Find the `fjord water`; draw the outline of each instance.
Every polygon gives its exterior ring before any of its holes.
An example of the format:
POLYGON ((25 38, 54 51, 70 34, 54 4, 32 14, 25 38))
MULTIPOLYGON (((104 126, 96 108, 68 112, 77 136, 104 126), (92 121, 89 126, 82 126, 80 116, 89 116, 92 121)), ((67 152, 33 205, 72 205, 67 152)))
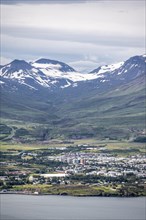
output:
POLYGON ((107 220, 144 220, 146 217, 145 213, 146 197, 130 198, 98 197, 80 197, 58 196, 44 196, 22 195, 17 195, 3 194, 0 195, 1 199, 1 220, 38 220, 36 219, 43 220, 88 220, 96 220, 100 219, 107 220))

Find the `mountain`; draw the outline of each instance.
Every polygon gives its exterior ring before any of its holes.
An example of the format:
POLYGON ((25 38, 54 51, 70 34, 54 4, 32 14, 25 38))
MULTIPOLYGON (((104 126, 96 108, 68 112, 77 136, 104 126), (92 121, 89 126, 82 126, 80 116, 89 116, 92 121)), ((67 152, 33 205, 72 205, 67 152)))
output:
POLYGON ((7 84, 11 84, 11 89, 15 90, 19 89, 20 85, 20 84, 25 88, 33 90, 39 90, 43 88, 43 87, 48 89, 51 91, 55 89, 55 93, 57 89, 63 89, 72 86, 72 87, 76 86, 76 82, 90 80, 96 78, 96 74, 83 74, 79 73, 76 71, 71 67, 63 62, 46 59, 42 58, 34 62, 27 63, 26 61, 22 60, 15 60, 8 64, 3 66, 0 68, 1 82, 1 83, 4 88, 7 84), (14 86, 12 84, 13 82, 14 86))
POLYGON ((62 72, 76 72, 73 68, 66 64, 62 62, 54 60, 46 59, 42 58, 38 60, 35 60, 37 61, 31 63, 33 66, 44 69, 53 69, 60 70, 62 72))
MULTIPOLYGON (((8 83, 15 84, 11 88, 19 89, 20 85, 28 89, 38 90, 42 88, 42 87, 50 89, 50 90, 55 87, 56 84, 58 87, 62 85, 62 86, 67 84, 67 81, 61 78, 58 78, 56 81, 56 78, 51 75, 52 74, 48 75, 46 74, 45 70, 51 73, 52 73, 51 68, 49 69, 48 67, 44 68, 36 68, 34 67, 38 65, 41 66, 41 67, 47 65, 45 64, 44 63, 44 59, 42 59, 42 63, 41 64, 39 59, 39 61, 32 64, 22 60, 15 60, 8 64, 2 67, 0 71, 1 71, 1 82, 3 85, 3 86, 8 83)), ((56 71, 55 66, 57 65, 53 64, 54 66, 53 70, 56 71)), ((72 69, 68 67, 69 71, 74 70, 72 69)), ((62 68, 65 68, 63 65, 62 68)))
POLYGON ((92 71, 91 73, 96 73, 101 81, 99 82, 105 82, 116 83, 124 81, 125 82, 123 83, 128 82, 145 73, 145 62, 146 58, 144 54, 143 56, 135 56, 131 58, 124 62, 122 62, 115 64, 110 65, 102 66, 92 71))
MULTIPOLYGON (((144 74, 145 68, 145 56, 136 56, 131 58, 124 62, 99 67, 89 73, 83 74, 78 72, 68 65, 62 62, 43 58, 33 62, 28 63, 23 60, 15 60, 8 64, 1 67, 0 70, 1 80, 1 84, 3 87, 9 83, 11 84, 11 88, 13 89, 12 83, 14 83, 14 89, 16 90, 21 85, 26 87, 32 90, 39 90, 43 88, 46 88, 51 91, 54 90, 63 89, 69 87, 69 88, 79 87, 79 89, 87 90, 94 89, 98 90, 98 92, 108 90, 114 87, 121 85, 121 84, 129 82, 140 75, 144 74)), ((77 90, 77 88, 74 89, 77 90)))
POLYGON ((142 132, 145 126, 145 93, 146 55, 130 57, 127 61, 99 67, 89 73, 79 73, 68 65, 62 62, 43 58, 29 63, 22 60, 15 60, 8 64, 0 67, 0 72, 1 78, 0 82, 1 92, 1 116, 4 123, 15 121, 15 126, 25 123, 30 124, 31 130, 36 130, 37 126, 42 126, 41 135, 47 126, 47 133, 45 137, 52 138, 56 137, 79 138, 95 137, 100 138, 104 138, 108 137, 113 138, 130 138, 133 134, 137 135, 142 132), (33 123, 37 123, 34 129, 33 123))
POLYGON ((126 61, 110 65, 102 66, 96 69, 91 72, 93 74, 97 74, 98 76, 97 80, 95 80, 96 84, 95 86, 99 85, 99 87, 99 89, 105 90, 110 90, 126 83, 128 83, 140 76, 144 75, 145 73, 145 69, 146 65, 145 61, 146 59, 144 55, 142 56, 136 56, 132 57, 126 61), (100 86, 101 85, 102 83, 102 86, 100 86))

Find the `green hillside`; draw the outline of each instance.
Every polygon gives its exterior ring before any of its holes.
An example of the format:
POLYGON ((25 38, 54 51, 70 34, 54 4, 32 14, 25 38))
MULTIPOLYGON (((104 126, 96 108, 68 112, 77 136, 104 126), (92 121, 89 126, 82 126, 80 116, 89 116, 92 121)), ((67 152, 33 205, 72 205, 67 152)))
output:
POLYGON ((70 138, 74 139, 89 138, 96 138, 103 139, 107 138, 112 139, 129 139, 142 133, 145 128, 145 84, 144 77, 139 77, 131 82, 121 86, 107 93, 97 94, 95 90, 88 92, 77 97, 68 97, 65 93, 59 96, 55 94, 47 96, 29 96, 26 94, 17 95, 14 99, 14 94, 11 96, 6 94, 2 94, 1 101, 1 123, 9 126, 10 127, 15 126, 16 134, 16 138, 31 140, 46 140, 52 138, 70 138), (29 131, 21 135, 21 131, 16 133, 17 129, 22 127, 29 131))

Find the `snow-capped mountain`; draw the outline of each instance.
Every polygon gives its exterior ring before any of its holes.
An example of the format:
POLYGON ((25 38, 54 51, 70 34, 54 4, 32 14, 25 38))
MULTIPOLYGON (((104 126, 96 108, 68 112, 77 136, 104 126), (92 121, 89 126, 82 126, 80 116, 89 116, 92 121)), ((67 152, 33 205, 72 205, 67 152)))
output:
POLYGON ((127 75, 131 78, 132 77, 137 77, 138 75, 143 73, 145 69, 145 63, 146 59, 145 55, 141 56, 135 56, 127 60, 127 61, 114 64, 102 66, 92 71, 91 73, 97 74, 99 78, 107 78, 112 76, 113 77, 123 78, 124 77, 127 75))
POLYGON ((95 73, 99 75, 103 74, 107 72, 112 72, 121 67, 124 63, 125 62, 118 62, 120 63, 116 63, 114 64, 101 66, 91 72, 91 73, 95 73))
POLYGON ((15 89, 16 87, 16 83, 20 84, 27 87, 31 89, 38 90, 40 86, 44 87, 45 88, 50 88, 50 90, 55 89, 62 88, 60 89, 66 88, 70 86, 76 86, 75 82, 81 81, 92 80, 98 77, 97 76, 96 74, 84 74, 76 72, 73 68, 66 64, 62 62, 46 59, 40 59, 38 60, 33 62, 27 63, 26 61, 22 60, 15 60, 8 64, 1 67, 0 70, 1 81, 0 81, 2 86, 3 85, 9 81, 10 80, 11 80, 11 84, 15 82, 15 89))
POLYGON ((40 59, 36 61, 31 63, 32 66, 38 69, 42 72, 48 77, 51 77, 57 79, 64 79, 69 80, 73 82, 83 81, 90 80, 97 78, 96 74, 83 74, 78 72, 68 65, 64 63, 57 61, 46 59, 40 59))
POLYGON ((76 72, 73 68, 66 64, 62 62, 48 59, 40 58, 42 59, 39 59, 33 62, 31 62, 32 66, 36 67, 36 68, 52 70, 53 69, 60 70, 62 72, 76 72))
POLYGON ((36 89, 35 86, 36 84, 46 87, 48 87, 48 84, 49 80, 42 72, 35 68, 30 65, 30 64, 23 60, 15 60, 10 63, 2 67, 0 71, 1 77, 1 82, 5 83, 8 80, 19 83, 19 84, 24 85, 32 89, 36 89))
POLYGON ((79 91, 84 90, 96 89, 99 91, 105 91, 113 87, 121 85, 121 84, 129 82, 133 80, 137 77, 141 75, 145 74, 146 60, 146 56, 145 55, 141 56, 136 56, 132 57, 126 61, 114 64, 102 66, 88 73, 83 74, 78 72, 68 65, 62 62, 43 58, 29 63, 23 60, 15 60, 8 64, 0 67, 0 73, 1 79, 0 84, 4 89, 5 85, 10 90, 16 90, 22 86, 28 89, 35 90, 46 89, 50 91, 55 91, 66 89, 66 88, 75 90, 78 86, 79 91))
POLYGON ((118 86, 124 83, 127 83, 137 78, 138 77, 146 74, 146 56, 144 55, 140 56, 136 56, 132 57, 126 61, 110 65, 102 66, 92 71, 91 74, 97 74, 98 79, 94 80, 94 84, 97 88, 97 86, 101 88, 113 87, 118 86))

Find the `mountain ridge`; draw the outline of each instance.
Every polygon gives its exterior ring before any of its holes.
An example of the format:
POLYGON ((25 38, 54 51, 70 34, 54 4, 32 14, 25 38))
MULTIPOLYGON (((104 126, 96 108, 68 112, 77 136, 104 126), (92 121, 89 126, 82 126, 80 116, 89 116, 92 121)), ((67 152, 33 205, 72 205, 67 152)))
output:
MULTIPOLYGON (((56 84, 60 84, 59 80, 66 80, 60 88, 63 89, 69 87, 76 87, 78 82, 89 81, 96 80, 96 82, 104 83, 113 80, 118 79, 122 80, 123 76, 128 78, 129 72, 130 70, 130 74, 133 74, 133 78, 136 77, 136 69, 141 68, 139 69, 140 75, 144 71, 145 67, 145 55, 140 56, 136 56, 132 57, 126 61, 114 64, 101 66, 86 74, 79 73, 71 67, 63 62, 42 58, 33 62, 27 62, 23 60, 15 60, 10 63, 5 65, 0 68, 1 83, 3 78, 10 78, 16 81, 18 77, 20 82, 21 77, 23 78, 23 82, 25 82, 25 78, 38 78, 35 83, 39 83, 45 87, 50 87, 56 84)), ((34 87, 31 85, 32 89, 34 87)))

